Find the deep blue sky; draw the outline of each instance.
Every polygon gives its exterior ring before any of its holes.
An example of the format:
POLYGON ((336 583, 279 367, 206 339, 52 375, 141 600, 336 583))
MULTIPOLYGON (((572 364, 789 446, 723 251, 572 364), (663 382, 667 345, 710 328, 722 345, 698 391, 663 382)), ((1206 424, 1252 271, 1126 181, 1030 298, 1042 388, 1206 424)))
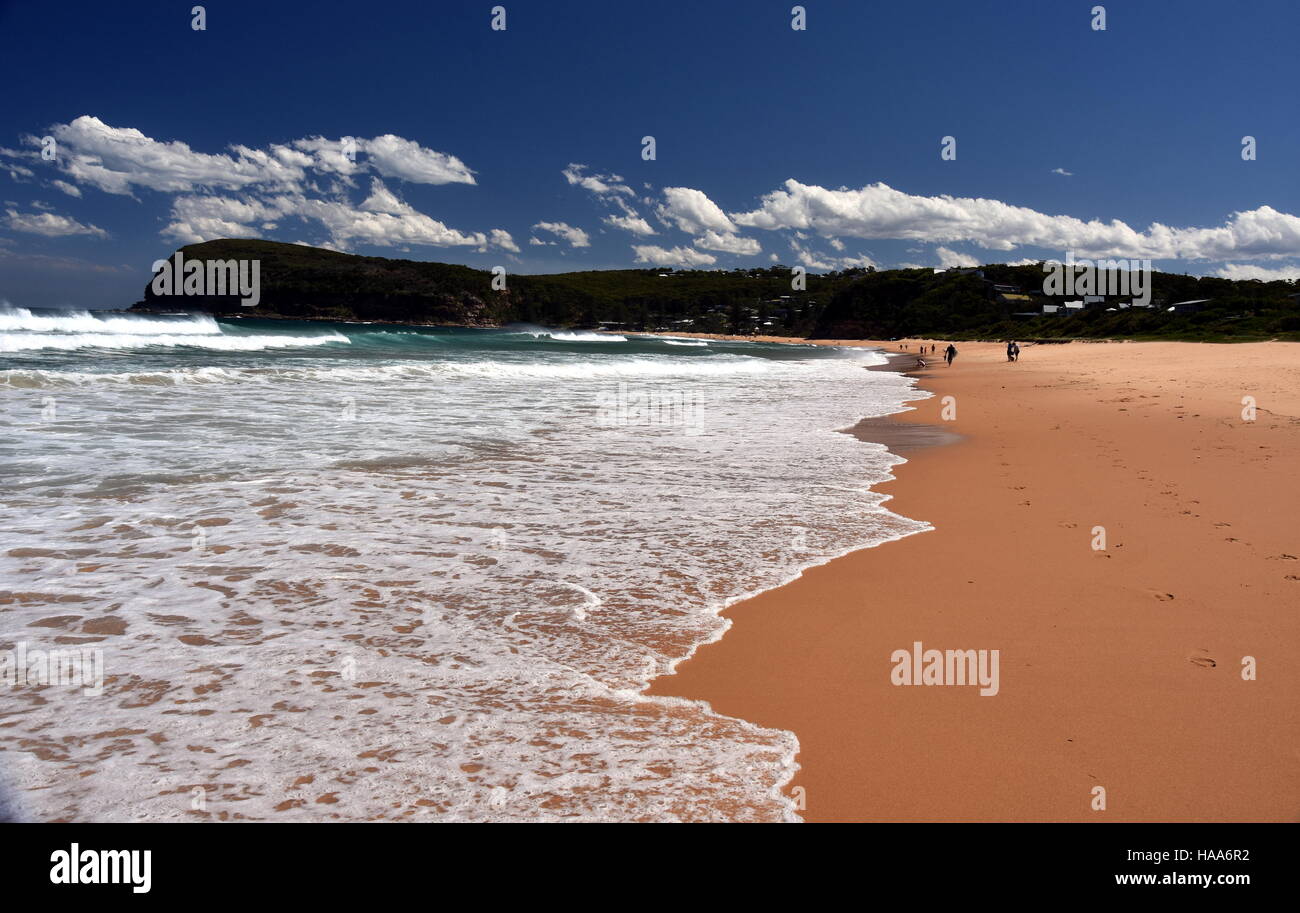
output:
MULTIPOLYGON (((1156 258, 1166 268, 1209 274, 1231 265, 1296 272, 1300 249, 1287 233, 1300 209, 1296 50, 1300 5, 1291 0, 1106 2, 1107 31, 1090 28, 1092 2, 1025 0, 926 2, 806 2, 808 30, 791 30, 791 2, 602 2, 506 0, 507 31, 489 29, 491 2, 208 2, 206 32, 193 32, 187 2, 0 3, 0 148, 31 154, 24 140, 84 115, 210 156, 313 137, 396 135, 464 162, 477 183, 427 184, 381 176, 383 187, 418 211, 464 234, 505 229, 520 250, 334 240, 348 251, 532 271, 637 266, 633 244, 700 251, 719 267, 866 257, 879 266, 938 265, 952 254, 982 262, 1064 255, 1065 244, 1016 244, 994 251, 986 237, 1019 237, 1014 226, 979 227, 968 237, 929 237, 925 215, 904 217, 920 234, 903 238, 834 235, 823 224, 795 237, 791 228, 736 225, 735 236, 762 247, 756 255, 693 245, 700 234, 655 217, 667 187, 696 188, 728 214, 753 211, 788 179, 831 190, 883 183, 909 197, 977 197, 1082 220, 1121 221, 1140 233, 1156 222, 1178 229, 1222 228, 1234 213, 1272 207, 1250 241, 1182 244, 1180 257, 1156 258), (601 222, 618 209, 562 176, 569 163, 584 164, 589 174, 617 174, 638 196, 628 201, 656 232, 643 238, 601 222), (533 225, 563 222, 589 233, 590 246, 576 248, 533 225), (957 137, 957 161, 940 160, 940 137, 957 137), (649 133, 657 139, 657 160, 642 161, 640 139, 649 133), (1242 162, 1241 137, 1258 138, 1258 160, 1242 162)), ((60 164, 9 157, 32 174, 0 171, 0 297, 18 305, 121 306, 138 298, 152 263, 180 243, 166 231, 177 198, 219 196, 240 201, 265 190, 202 187, 164 192, 137 185, 118 195, 60 173, 60 164), (79 198, 53 187, 56 178, 80 189, 79 198), (98 228, 94 234, 66 234, 67 224, 98 228), (38 221, 44 212, 73 222, 38 221)), ((325 224, 289 215, 258 236, 316 244, 332 240, 325 224)), ((348 205, 360 206, 377 175, 357 175, 348 205)))

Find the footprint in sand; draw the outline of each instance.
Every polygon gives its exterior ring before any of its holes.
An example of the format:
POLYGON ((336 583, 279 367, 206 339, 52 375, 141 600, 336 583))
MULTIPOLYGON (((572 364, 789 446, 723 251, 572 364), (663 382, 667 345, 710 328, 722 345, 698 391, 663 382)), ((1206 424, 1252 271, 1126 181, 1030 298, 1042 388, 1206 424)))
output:
POLYGON ((1174 594, 1166 593, 1162 593, 1154 591, 1149 591, 1154 598, 1159 601, 1173 601, 1175 598, 1174 594))
MULTIPOLYGON (((1188 657, 1189 662, 1202 668, 1210 669, 1216 667, 1217 663, 1213 659, 1206 655, 1194 655, 1188 657)), ((1203 654, 1209 652, 1202 648, 1197 651, 1203 654)))

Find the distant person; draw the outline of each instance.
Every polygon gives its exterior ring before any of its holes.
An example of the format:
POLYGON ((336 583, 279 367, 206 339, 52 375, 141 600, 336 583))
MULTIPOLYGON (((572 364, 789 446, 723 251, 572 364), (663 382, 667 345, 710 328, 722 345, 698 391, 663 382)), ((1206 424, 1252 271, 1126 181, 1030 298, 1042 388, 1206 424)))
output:
POLYGON ((1014 361, 1015 341, 1008 341, 1006 351, 1008 363, 1014 361))
POLYGON ((1012 346, 1012 361, 1014 362, 1018 361, 1018 359, 1020 352, 1020 347, 1017 343, 1013 341, 1012 346))
POLYGON ((949 367, 950 367, 957 354, 955 346, 950 343, 945 350, 945 359, 949 367))

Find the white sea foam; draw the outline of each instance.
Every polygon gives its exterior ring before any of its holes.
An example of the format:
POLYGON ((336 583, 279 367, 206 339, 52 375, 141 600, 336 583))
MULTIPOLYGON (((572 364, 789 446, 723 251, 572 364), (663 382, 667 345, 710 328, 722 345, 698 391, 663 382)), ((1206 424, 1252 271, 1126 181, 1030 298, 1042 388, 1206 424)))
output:
POLYGON ((570 332, 552 332, 545 334, 555 341, 572 342, 627 342, 627 337, 616 334, 578 331, 570 332))
POLYGON ((115 316, 100 317, 84 311, 44 312, 35 314, 26 308, 0 308, 0 333, 12 333, 16 332, 89 334, 93 335, 120 334, 140 337, 154 333, 172 336, 187 335, 215 335, 221 333, 221 329, 212 317, 205 315, 192 315, 177 319, 162 319, 137 316, 115 316))
POLYGON ((282 348, 297 348, 338 343, 347 344, 351 341, 344 335, 336 333, 302 336, 276 335, 210 335, 197 333, 133 335, 119 331, 108 333, 34 334, 0 334, 0 352, 10 353, 48 349, 63 350, 90 349, 135 349, 153 347, 188 347, 222 351, 243 352, 282 348))
MULTIPOLYGON (((0 370, 0 386, 29 387, 79 387, 97 384, 205 385, 219 383, 272 383, 292 380, 317 383, 380 383, 394 380, 469 377, 523 379, 578 380, 608 378, 641 379, 701 378, 785 372, 807 372, 807 367, 727 355, 710 358, 680 359, 654 356, 592 360, 577 359, 565 362, 544 362, 517 360, 488 360, 364 365, 356 363, 326 367, 310 366, 199 367, 129 372, 95 372, 44 370, 0 370)), ((274 346, 231 347, 233 351, 253 351, 274 346)), ((290 340, 310 337, 269 337, 290 340)), ((259 341, 266 337, 242 337, 259 341)))
POLYGON ((605 345, 581 354, 519 340, 520 352, 502 350, 498 334, 409 350, 399 341, 297 350, 88 349, 24 352, 2 382, 0 513, 0 641, 52 646, 55 637, 98 638, 110 681, 101 699, 53 689, 8 692, 0 746, 29 813, 36 818, 180 820, 235 815, 256 819, 421 818, 448 820, 793 820, 797 812, 777 791, 795 770, 795 736, 718 715, 702 704, 644 697, 645 684, 724 631, 720 608, 844 551, 927 528, 889 512, 869 486, 888 477, 896 457, 834 430, 899 408, 912 383, 897 374, 860 370, 883 359, 873 353, 747 348, 754 353, 627 355, 605 345), (601 413, 617 399, 698 404, 689 428, 672 409, 601 413))

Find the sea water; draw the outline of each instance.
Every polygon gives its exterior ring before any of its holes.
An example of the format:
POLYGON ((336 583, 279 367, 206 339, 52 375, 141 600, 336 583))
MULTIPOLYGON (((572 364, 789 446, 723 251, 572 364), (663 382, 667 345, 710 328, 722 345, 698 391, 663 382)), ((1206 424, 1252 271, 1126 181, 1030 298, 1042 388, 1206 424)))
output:
POLYGON ((522 327, 470 329, 9 309, 0 310, 0 648, 102 650, 103 694, 62 686, 0 688, 0 783, 20 818, 87 820, 797 820, 799 810, 779 791, 797 769, 797 737, 718 714, 702 703, 644 696, 646 684, 725 632, 720 609, 843 553, 929 528, 889 512, 873 490, 901 458, 841 432, 862 418, 901 411, 918 394, 907 377, 863 369, 886 359, 872 350, 624 335, 522 327))

